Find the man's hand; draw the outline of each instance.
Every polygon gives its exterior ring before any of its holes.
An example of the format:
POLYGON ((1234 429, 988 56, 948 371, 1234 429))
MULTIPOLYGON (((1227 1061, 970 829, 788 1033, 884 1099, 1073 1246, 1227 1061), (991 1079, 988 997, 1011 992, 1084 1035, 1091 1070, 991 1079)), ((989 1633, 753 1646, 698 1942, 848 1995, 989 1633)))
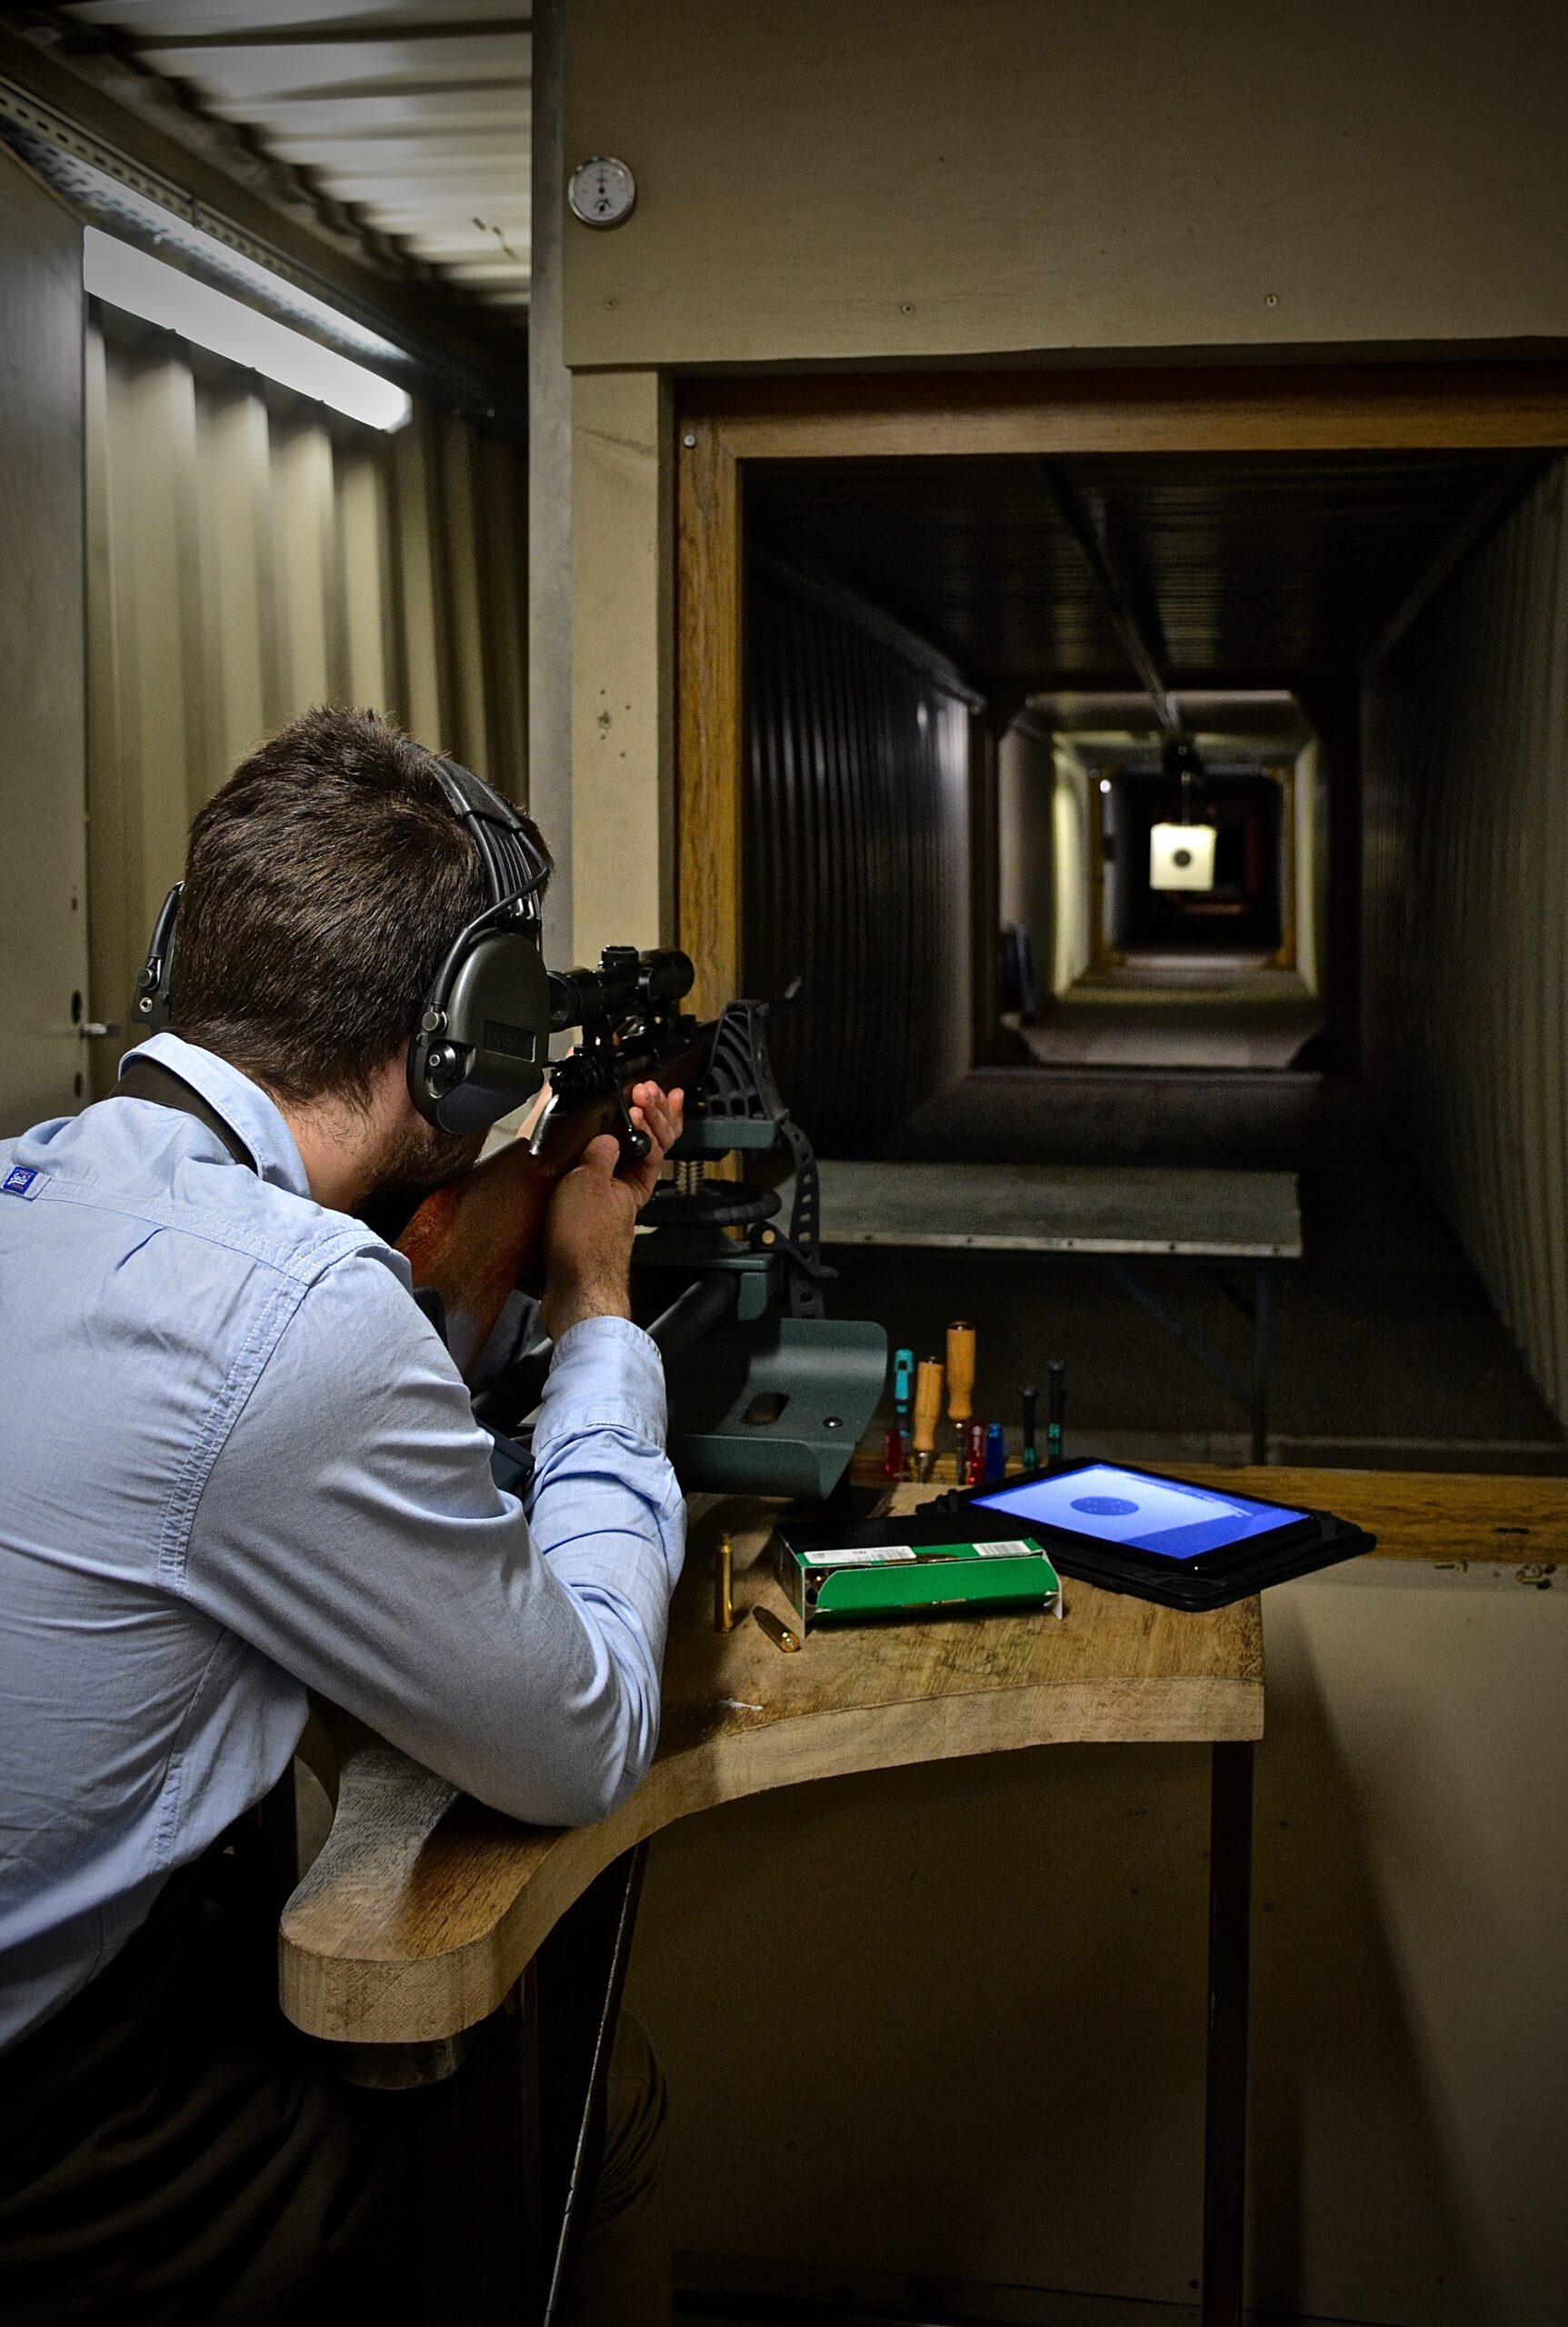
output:
POLYGON ((633 1089, 630 1111, 634 1126, 644 1131, 652 1142, 649 1155, 639 1164, 622 1164, 617 1138, 606 1133, 590 1142, 578 1165, 563 1176, 552 1197, 544 1230, 545 1288, 540 1319, 552 1340, 558 1342, 574 1324, 594 1315, 630 1316, 629 1268, 636 1216, 656 1186, 665 1154, 679 1136, 684 1107, 683 1093, 664 1094, 656 1084, 644 1083, 633 1089))
POLYGON ((655 1190, 666 1154, 679 1138, 684 1118, 684 1092, 677 1090, 666 1094, 657 1083, 650 1081, 635 1085, 631 1092, 629 1112, 634 1127, 645 1132, 652 1143, 648 1156, 641 1164, 622 1164, 618 1175, 632 1193, 639 1213, 655 1190))

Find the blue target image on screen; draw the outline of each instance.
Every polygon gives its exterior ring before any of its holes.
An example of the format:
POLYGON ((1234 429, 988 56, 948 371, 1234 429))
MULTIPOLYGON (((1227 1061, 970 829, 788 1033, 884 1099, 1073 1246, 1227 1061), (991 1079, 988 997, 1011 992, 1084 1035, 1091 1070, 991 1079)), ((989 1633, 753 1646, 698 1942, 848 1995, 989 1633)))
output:
POLYGON ((982 1506, 1166 1558, 1186 1561, 1271 1533, 1305 1517, 1303 1513, 1232 1494, 1222 1495, 1174 1482, 1151 1478, 1109 1464, 1095 1464, 1053 1477, 1001 1489, 974 1500, 982 1506))

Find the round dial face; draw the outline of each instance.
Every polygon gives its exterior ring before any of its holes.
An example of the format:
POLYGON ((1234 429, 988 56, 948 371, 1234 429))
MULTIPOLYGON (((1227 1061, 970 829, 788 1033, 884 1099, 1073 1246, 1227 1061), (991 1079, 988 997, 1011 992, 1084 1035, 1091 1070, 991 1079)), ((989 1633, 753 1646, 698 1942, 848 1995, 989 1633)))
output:
POLYGON ((620 225, 631 213, 636 199, 635 181, 629 167, 621 160, 606 156, 594 156, 582 163, 573 173, 567 192, 573 215, 588 226, 603 228, 620 225))

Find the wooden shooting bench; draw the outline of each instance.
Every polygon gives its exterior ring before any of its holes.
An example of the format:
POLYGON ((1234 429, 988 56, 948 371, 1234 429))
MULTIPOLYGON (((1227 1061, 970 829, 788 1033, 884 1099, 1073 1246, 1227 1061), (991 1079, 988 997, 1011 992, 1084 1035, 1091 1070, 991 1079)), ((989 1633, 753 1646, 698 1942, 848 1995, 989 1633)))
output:
POLYGON ((1291 1173, 1210 1168, 829 1161, 819 1163, 824 1244, 1020 1253, 1099 1265, 1228 1390, 1249 1414, 1252 1463, 1265 1463, 1276 1263, 1301 1260, 1303 1247, 1297 1178, 1291 1173), (1245 1373, 1165 1303, 1145 1273, 1172 1268, 1199 1269, 1213 1277, 1253 1327, 1253 1363, 1245 1373))
MULTIPOLYGON (((816 1778, 1055 1743, 1185 1743, 1211 1748, 1210 1981, 1206 2073, 1203 2321, 1235 2327, 1241 2322, 1253 1746, 1263 1729, 1263 1631, 1258 1600, 1196 1616, 1067 1582, 1065 1620, 1019 1614, 814 1633, 800 1653, 783 1653, 750 1617, 759 1601, 789 1614, 764 1553, 774 1505, 728 1503, 694 1510, 686 1568, 672 1614, 661 1746, 648 1780, 614 1817, 582 1830, 528 1830, 481 1807, 368 1735, 348 1743, 341 1763, 335 1819, 325 1848, 288 1903, 281 1925, 281 1995, 290 2020, 335 2048, 345 2071, 366 2082, 427 2085, 417 2102, 434 2121, 421 2222, 434 2216, 456 2262, 464 2320, 547 2321, 564 2277, 592 2174, 594 2091, 614 2026, 646 1838, 711 1804, 816 1778), (734 1536, 736 1628, 725 1636, 713 1630, 713 1562, 721 1529, 734 1536)), ((1208 1469, 1191 1475, 1216 1486, 1331 1508, 1377 1533, 1383 1553, 1426 1559, 1556 1560, 1568 1545, 1568 1482, 1420 1474, 1208 1469)), ((895 1507, 909 1508, 930 1490, 903 1487, 895 1507)))

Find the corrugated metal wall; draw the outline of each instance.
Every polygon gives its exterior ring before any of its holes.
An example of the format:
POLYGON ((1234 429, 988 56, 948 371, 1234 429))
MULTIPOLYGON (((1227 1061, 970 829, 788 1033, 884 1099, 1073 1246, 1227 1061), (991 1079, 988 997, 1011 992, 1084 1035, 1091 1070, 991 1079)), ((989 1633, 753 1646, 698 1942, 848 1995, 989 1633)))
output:
POLYGON ((1370 678, 1364 701, 1364 1039, 1368 1074, 1399 1111, 1413 1147, 1553 1411, 1568 1423, 1568 542, 1563 464, 1558 462, 1460 570, 1370 678))
POLYGON ((1024 719, 1011 726, 1001 739, 997 754, 998 914, 1002 925, 1019 924, 1028 932, 1033 955, 1037 1002, 1049 996, 1055 941, 1054 773, 1051 734, 1024 719))
MULTIPOLYGON (((189 818, 256 740, 312 704, 338 702, 385 710, 425 743, 443 745, 519 798, 525 792, 525 468, 521 448, 425 409, 392 436, 356 424, 107 310, 95 315, 87 343, 89 767, 89 898, 94 1010, 123 1023, 156 905, 180 869, 189 818)), ((94 1089, 107 1088, 123 1045, 115 1038, 94 1044, 94 1089)))
POLYGON ((744 932, 745 992, 776 996, 797 972, 804 977, 804 1006, 780 1022, 773 1043, 782 1089, 815 1142, 830 1154, 872 1151, 915 1105, 949 1084, 970 1064, 969 702, 935 658, 902 649, 895 626, 841 594, 759 558, 748 575, 744 932))

